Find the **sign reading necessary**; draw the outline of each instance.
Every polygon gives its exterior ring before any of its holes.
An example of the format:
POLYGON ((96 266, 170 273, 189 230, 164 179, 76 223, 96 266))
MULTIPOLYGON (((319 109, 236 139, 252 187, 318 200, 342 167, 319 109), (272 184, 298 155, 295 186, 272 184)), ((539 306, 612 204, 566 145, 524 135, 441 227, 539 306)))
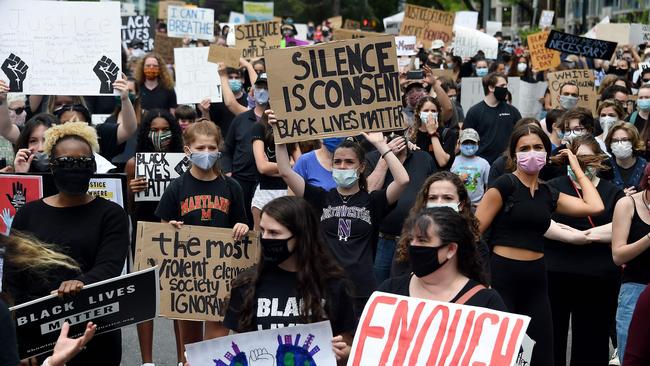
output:
POLYGON ((269 51, 266 57, 270 99, 278 120, 277 126, 274 130, 275 141, 294 142, 326 137, 355 135, 362 131, 382 131, 401 130, 405 128, 399 83, 399 74, 394 36, 384 36, 336 42, 289 49, 276 49, 269 51))
POLYGON ((376 292, 369 299, 361 317, 356 333, 347 366, 374 365, 400 365, 408 363, 410 365, 493 365, 508 366, 514 363, 518 355, 530 318, 526 316, 502 312, 480 307, 476 307, 376 292))
POLYGON ((208 61, 212 63, 216 63, 223 62, 226 67, 239 68, 240 64, 241 50, 236 49, 227 47, 219 46, 215 44, 210 46, 209 49, 208 61))
POLYGON ((554 11, 550 10, 543 10, 539 20, 539 28, 543 29, 548 27, 552 27, 554 15, 554 11))
POLYGON ((363 31, 359 30, 341 29, 335 29, 333 32, 333 40, 342 40, 353 39, 373 37, 384 35, 383 33, 363 31))
POLYGON ((22 175, 0 174, 0 209, 3 209, 0 213, 0 234, 9 235, 12 223, 17 211, 23 207, 28 203, 43 198, 43 186, 42 177, 37 175, 22 175))
POLYGON ((551 31, 545 46, 548 48, 562 52, 579 55, 591 58, 604 59, 609 60, 614 53, 617 47, 617 43, 596 39, 586 38, 552 30, 551 31))
POLYGON ((527 36, 528 49, 530 50, 532 66, 535 71, 542 71, 559 66, 561 62, 559 52, 545 47, 549 34, 548 30, 536 33, 527 36))
POLYGON ((120 23, 120 2, 69 2, 47 1, 10 1, 0 1, 0 77, 9 83, 10 91, 34 95, 98 95, 113 94, 113 83, 120 73, 121 52, 120 23))
POLYGON ((461 57, 474 57, 478 51, 483 51, 487 59, 496 59, 498 52, 498 40, 495 38, 480 31, 473 29, 458 26, 454 29, 455 33, 455 36, 452 47, 453 47, 453 55, 461 57))
POLYGON ((560 89, 563 84, 570 81, 575 82, 579 89, 579 97, 578 106, 586 108, 592 111, 596 111, 597 96, 596 96, 594 76, 590 69, 576 69, 574 70, 568 70, 548 73, 548 84, 551 95, 552 109, 560 108, 559 101, 560 89))
POLYGON ((213 40, 214 36, 214 10, 206 8, 172 6, 168 6, 167 29, 167 33, 169 37, 173 37, 182 38, 187 37, 197 39, 213 40))
POLYGON ((51 295, 10 308, 14 318, 20 358, 24 359, 42 354, 52 350, 58 338, 60 330, 64 322, 70 323, 69 338, 77 338, 83 334, 89 320, 97 325, 96 334, 101 334, 155 318, 158 313, 159 294, 158 269, 154 267, 149 269, 87 285, 76 295, 62 299, 55 295, 51 295))
POLYGON ((249 23, 235 26, 235 48, 241 51, 241 57, 248 59, 256 58, 265 56, 265 51, 270 49, 279 48, 282 40, 281 25, 279 21, 270 21, 266 22, 249 23))
POLYGON ((416 36, 395 36, 395 40, 397 51, 397 56, 412 56, 417 54, 416 43, 416 36))
POLYGON ((409 4, 406 4, 404 19, 401 26, 400 35, 413 35, 417 37, 418 42, 422 42, 425 48, 430 48, 432 41, 439 39, 448 44, 451 40, 453 36, 453 30, 455 14, 450 12, 446 12, 409 4))
POLYGON ((255 22, 268 21, 273 20, 274 16, 274 2, 261 2, 243 1, 243 10, 245 17, 246 22, 255 22))
POLYGON ((135 198, 135 202, 144 201, 159 201, 170 182, 181 175, 190 168, 191 163, 184 153, 167 153, 159 152, 157 153, 136 153, 136 168, 135 177, 145 177, 147 180, 147 188, 143 191, 136 193, 135 198))
POLYGON ((163 58, 167 64, 174 64, 174 48, 181 48, 183 40, 180 38, 175 38, 169 37, 163 33, 156 33, 155 38, 155 52, 163 58))
MULTIPOLYGON (((257 233, 251 232, 240 241, 233 241, 232 236, 232 229, 185 225, 178 231, 168 224, 145 222, 138 222, 136 238, 136 250, 134 265, 136 270, 158 265, 160 278, 160 315, 171 318, 180 319, 221 321, 225 313, 225 300, 231 291, 231 282, 242 272, 257 264, 259 248, 257 233)), ((187 207, 183 206, 181 210, 196 210, 191 200, 187 207)), ((214 202, 215 207, 225 202, 214 202)))
POLYGON ((154 47, 155 32, 154 25, 149 16, 140 16, 130 16, 122 17, 122 41, 124 47, 128 47, 129 43, 134 39, 138 39, 143 41, 144 46, 143 50, 146 52, 151 52, 154 47))
POLYGON ((219 74, 218 65, 208 62, 209 47, 196 47, 194 48, 178 48, 174 49, 176 74, 175 90, 177 95, 177 102, 180 104, 190 104, 199 103, 203 100, 209 98, 213 103, 222 102, 221 79, 219 74))

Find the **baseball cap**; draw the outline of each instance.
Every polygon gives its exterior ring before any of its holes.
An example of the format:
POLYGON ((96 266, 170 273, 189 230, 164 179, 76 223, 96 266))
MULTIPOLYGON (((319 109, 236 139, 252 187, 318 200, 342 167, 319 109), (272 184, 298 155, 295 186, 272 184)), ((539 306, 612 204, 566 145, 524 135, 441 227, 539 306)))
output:
POLYGON ((469 128, 461 130, 460 135, 460 142, 462 143, 466 141, 473 141, 477 143, 480 141, 479 135, 477 131, 471 128, 469 128))
POLYGON ((433 41, 431 46, 431 50, 435 50, 444 47, 445 44, 443 40, 437 39, 433 41))
POLYGON ((256 78, 255 84, 262 83, 267 83, 268 81, 267 77, 267 73, 261 73, 260 75, 259 73, 257 80, 256 78))

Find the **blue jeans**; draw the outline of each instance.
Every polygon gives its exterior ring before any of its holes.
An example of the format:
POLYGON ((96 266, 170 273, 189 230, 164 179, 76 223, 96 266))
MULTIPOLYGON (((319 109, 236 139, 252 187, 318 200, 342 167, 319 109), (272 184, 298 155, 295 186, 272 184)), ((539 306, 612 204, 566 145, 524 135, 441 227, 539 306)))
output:
POLYGON ((624 364, 623 357, 625 350, 629 327, 637 301, 642 291, 645 289, 646 285, 628 282, 622 284, 619 292, 617 312, 616 315, 616 327, 619 359, 622 365, 624 364))
POLYGON ((377 250, 376 255, 374 266, 374 271, 376 280, 378 285, 379 285, 387 279, 389 278, 392 263, 395 252, 396 246, 396 241, 382 238, 378 238, 377 250))

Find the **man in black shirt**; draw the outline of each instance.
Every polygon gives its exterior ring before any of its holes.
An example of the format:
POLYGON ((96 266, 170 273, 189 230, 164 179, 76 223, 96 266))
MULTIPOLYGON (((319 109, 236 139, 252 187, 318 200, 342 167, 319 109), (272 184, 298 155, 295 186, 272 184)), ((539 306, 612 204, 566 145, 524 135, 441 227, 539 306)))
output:
MULTIPOLYGON (((218 103, 211 103, 209 109, 210 119, 216 123, 221 129, 222 136, 227 136, 232 122, 235 116, 222 101, 218 103)), ((228 80, 229 85, 238 103, 245 107, 248 105, 247 95, 244 89, 241 71, 235 68, 231 68, 227 68, 228 80)))
POLYGON ((477 155, 485 159, 491 164, 506 148, 515 123, 522 117, 517 109, 505 101, 508 93, 506 76, 498 73, 491 73, 484 77, 482 81, 485 95, 484 100, 470 108, 465 118, 463 128, 474 128, 479 134, 481 141, 477 155))

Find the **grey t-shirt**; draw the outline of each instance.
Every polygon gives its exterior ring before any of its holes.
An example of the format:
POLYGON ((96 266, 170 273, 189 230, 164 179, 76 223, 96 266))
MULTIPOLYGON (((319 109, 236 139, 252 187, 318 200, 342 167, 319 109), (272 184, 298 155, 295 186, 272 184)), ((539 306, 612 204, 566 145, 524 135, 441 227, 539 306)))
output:
POLYGON ((472 204, 476 205, 480 202, 484 194, 488 181, 490 166, 486 160, 478 156, 468 157, 464 156, 461 154, 455 159, 451 169, 453 173, 458 175, 463 182, 471 200, 472 204))

